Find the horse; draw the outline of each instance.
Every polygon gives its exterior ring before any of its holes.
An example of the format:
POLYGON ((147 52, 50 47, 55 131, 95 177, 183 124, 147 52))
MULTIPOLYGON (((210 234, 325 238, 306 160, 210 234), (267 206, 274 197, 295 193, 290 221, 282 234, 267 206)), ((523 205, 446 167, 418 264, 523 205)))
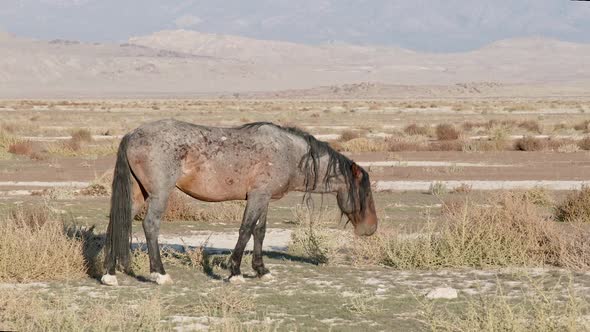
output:
POLYGON ((352 224, 357 235, 370 236, 376 231, 378 222, 368 173, 354 162, 328 145, 298 128, 284 127, 268 122, 257 122, 229 128, 202 126, 171 119, 166 119, 144 124, 122 137, 118 150, 112 185, 111 206, 105 246, 104 274, 100 281, 106 285, 117 285, 116 269, 121 268, 129 274, 132 221, 146 203, 147 211, 142 224, 146 239, 150 265, 150 280, 160 284, 172 283, 172 279, 166 273, 160 257, 158 238, 161 220, 170 194, 175 187, 196 199, 208 202, 218 202, 232 200, 245 200, 246 204, 236 245, 229 262, 229 281, 243 281, 240 269, 244 248, 253 234, 254 240, 252 266, 259 278, 270 277, 270 271, 263 265, 262 246, 265 235, 267 214, 269 202, 280 198, 292 191, 335 194, 339 208, 352 224))

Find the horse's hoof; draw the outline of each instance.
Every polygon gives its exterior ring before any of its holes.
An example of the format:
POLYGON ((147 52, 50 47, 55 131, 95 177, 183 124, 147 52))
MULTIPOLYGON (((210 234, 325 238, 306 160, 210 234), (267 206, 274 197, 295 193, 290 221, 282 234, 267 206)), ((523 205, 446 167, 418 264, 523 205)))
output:
POLYGON ((275 278, 270 272, 265 274, 261 276, 260 275, 260 279, 266 281, 271 281, 275 279, 275 278))
POLYGON ((102 276, 101 281, 102 284, 110 286, 118 286, 118 281, 116 276, 114 275, 113 275, 106 274, 102 276))
POLYGON ((229 282, 232 283, 237 284, 246 282, 242 275, 232 275, 234 276, 230 276, 228 279, 229 282))
POLYGON ((159 285, 172 284, 173 282, 171 278, 168 274, 162 274, 155 272, 154 272, 150 274, 150 279, 159 285))

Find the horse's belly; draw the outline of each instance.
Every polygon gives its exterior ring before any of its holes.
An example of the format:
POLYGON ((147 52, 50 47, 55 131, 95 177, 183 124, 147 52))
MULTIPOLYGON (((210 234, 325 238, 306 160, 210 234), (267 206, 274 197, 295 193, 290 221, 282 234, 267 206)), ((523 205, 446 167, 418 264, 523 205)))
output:
POLYGON ((177 187, 184 192, 200 200, 213 202, 217 201, 236 200, 241 200, 246 199, 248 189, 247 184, 231 175, 218 172, 212 172, 210 173, 204 172, 183 174, 177 182, 177 187))

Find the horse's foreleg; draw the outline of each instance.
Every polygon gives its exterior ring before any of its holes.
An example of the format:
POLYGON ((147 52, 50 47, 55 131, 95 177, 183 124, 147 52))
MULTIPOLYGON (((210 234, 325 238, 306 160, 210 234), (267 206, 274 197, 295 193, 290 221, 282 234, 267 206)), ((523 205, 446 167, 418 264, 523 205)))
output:
POLYGON ((234 250, 232 253, 230 263, 230 281, 234 278, 234 280, 240 280, 241 276, 240 266, 245 247, 251 237, 254 226, 261 216, 266 213, 270 199, 270 195, 263 193, 250 192, 248 196, 247 202, 239 232, 239 237, 234 250))
POLYGON ((270 271, 264 266, 262 255, 262 247, 265 235, 266 227, 266 221, 268 206, 263 212, 260 217, 258 223, 254 227, 253 231, 254 241, 254 249, 252 263, 252 267, 256 272, 258 277, 262 277, 266 275, 269 275, 270 271))
POLYGON ((148 249, 150 265, 150 276, 156 283, 161 284, 171 283, 172 281, 165 271, 161 259, 158 241, 159 230, 162 217, 166 209, 169 193, 162 195, 149 196, 148 201, 148 210, 145 218, 143 222, 143 228, 145 233, 148 249))

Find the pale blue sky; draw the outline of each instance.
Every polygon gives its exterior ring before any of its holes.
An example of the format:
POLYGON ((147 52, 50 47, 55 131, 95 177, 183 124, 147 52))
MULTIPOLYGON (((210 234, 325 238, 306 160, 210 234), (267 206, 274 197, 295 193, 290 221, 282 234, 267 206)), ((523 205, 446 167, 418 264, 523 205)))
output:
POLYGON ((577 42, 590 43, 590 2, 577 2, 564 0, 370 0, 79 0, 0 0, 0 29, 22 36, 46 39, 73 39, 87 41, 106 41, 125 42, 130 36, 145 35, 159 30, 183 28, 206 32, 233 34, 263 39, 272 39, 316 44, 337 41, 357 44, 388 45, 427 51, 462 51, 476 48, 496 40, 515 37, 542 36, 577 42))

